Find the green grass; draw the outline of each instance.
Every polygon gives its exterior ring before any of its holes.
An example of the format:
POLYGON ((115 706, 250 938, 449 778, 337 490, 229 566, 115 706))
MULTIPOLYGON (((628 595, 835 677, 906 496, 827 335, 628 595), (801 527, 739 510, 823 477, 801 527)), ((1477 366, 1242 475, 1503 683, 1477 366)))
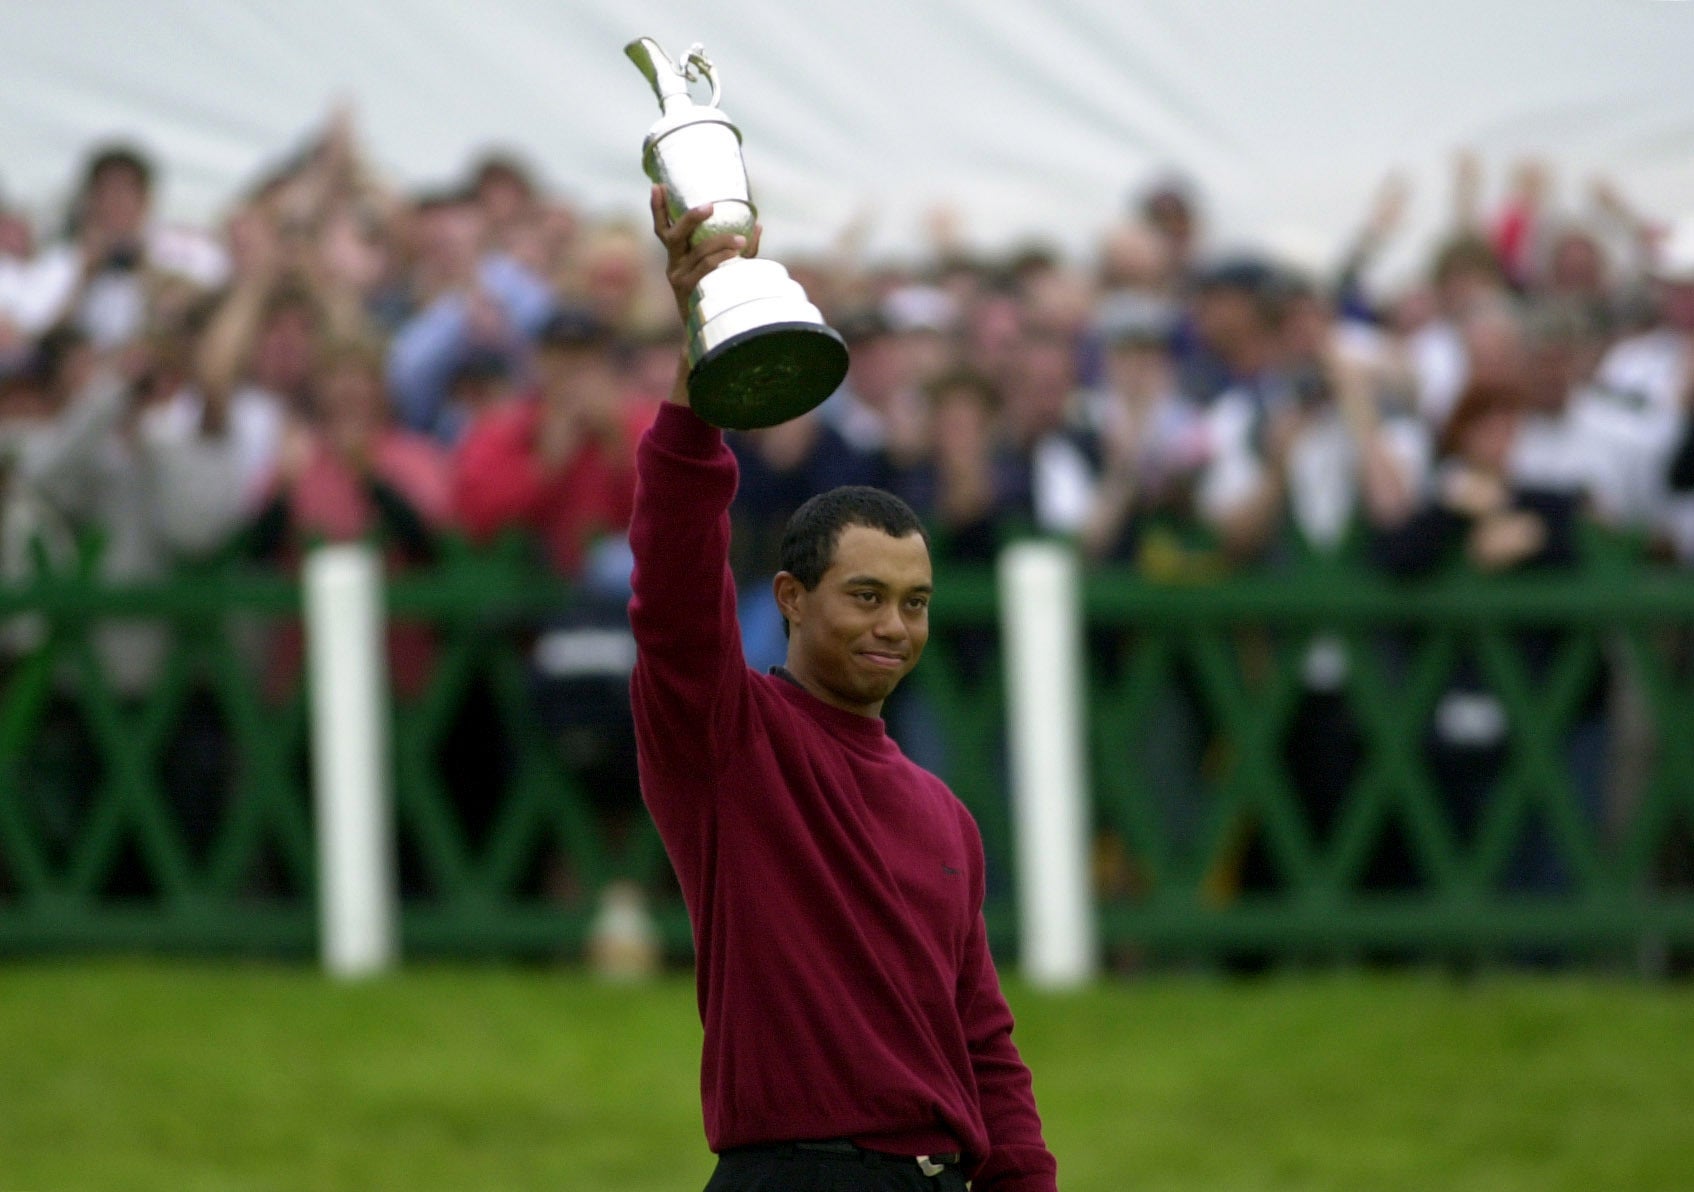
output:
MULTIPOLYGON (((106 963, 16 964, 0 971, 0 1192, 199 1190, 568 1190, 572 1192, 698 1192, 711 1168, 699 1127, 696 1081, 698 1033, 691 984, 678 978, 633 990, 604 987, 576 974, 531 970, 414 968, 395 978, 344 987, 292 968, 106 963)), ((1121 1192, 1126 1189, 1636 1190, 1694 1188, 1694 989, 1569 980, 1491 979, 1462 986, 1433 978, 1341 976, 1230 983, 1168 979, 1109 985, 1072 997, 1010 990, 1065 1192, 1121 1192)))

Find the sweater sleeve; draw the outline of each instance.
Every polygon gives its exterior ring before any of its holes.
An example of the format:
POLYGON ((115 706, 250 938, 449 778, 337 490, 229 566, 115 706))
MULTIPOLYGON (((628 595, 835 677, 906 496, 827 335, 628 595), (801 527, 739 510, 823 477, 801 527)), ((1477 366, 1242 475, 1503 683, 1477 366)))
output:
POLYGON ((468 340, 469 326, 466 303, 462 294, 448 293, 439 297, 400 327, 392 342, 387 363, 387 381, 403 425, 422 433, 433 433, 446 401, 452 370, 468 340))
MULTIPOLYGON (((1014 1020, 1000 988, 998 977, 988 946, 985 923, 979 911, 964 952, 958 987, 959 1010, 978 1090, 979 1104, 991 1147, 988 1155, 972 1175, 972 1192, 1057 1192, 1056 1161, 1044 1142, 1034 1096, 1031 1075, 1012 1039, 1014 1020)), ((977 902, 979 907, 987 889, 979 838, 976 846, 977 902)))
MULTIPOLYGON (((630 621, 638 652, 630 687, 643 765, 662 767, 672 779, 693 775, 710 750, 713 716, 724 708, 729 687, 747 675, 736 612, 735 590, 729 567, 729 506, 736 487, 737 468, 720 432, 680 405, 666 405, 637 448, 635 502, 629 537, 634 560, 630 621)), ((691 788, 689 781, 643 784, 656 819, 668 810, 652 803, 664 793, 691 788)))

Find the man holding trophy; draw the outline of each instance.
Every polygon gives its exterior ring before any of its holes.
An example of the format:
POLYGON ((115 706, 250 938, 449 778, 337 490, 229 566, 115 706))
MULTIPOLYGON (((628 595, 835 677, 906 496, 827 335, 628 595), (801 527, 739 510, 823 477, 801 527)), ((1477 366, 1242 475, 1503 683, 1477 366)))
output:
POLYGON ((735 129, 716 111, 717 79, 699 47, 674 65, 646 38, 627 47, 665 108, 646 145, 654 228, 668 255, 667 274, 691 340, 672 395, 638 449, 638 491, 630 538, 636 561, 630 615, 639 653, 631 684, 643 791, 684 891, 696 942, 698 1000, 704 1028, 701 1085, 706 1134, 720 1161, 707 1192, 907 1189, 1056 1192, 1055 1162, 1043 1141, 1029 1074, 1017 1051, 980 916, 986 883, 981 838, 970 815, 940 780, 910 762, 884 731, 882 703, 917 662, 927 641, 932 578, 927 538, 915 514, 895 497, 872 488, 839 488, 810 499, 788 523, 774 592, 788 631, 787 665, 760 676, 743 659, 729 559, 729 516, 738 470, 719 427, 773 425, 816 405, 841 381, 846 351, 781 267, 755 260, 758 241, 735 129), (701 75, 712 83, 712 105, 693 104, 687 85, 701 75))

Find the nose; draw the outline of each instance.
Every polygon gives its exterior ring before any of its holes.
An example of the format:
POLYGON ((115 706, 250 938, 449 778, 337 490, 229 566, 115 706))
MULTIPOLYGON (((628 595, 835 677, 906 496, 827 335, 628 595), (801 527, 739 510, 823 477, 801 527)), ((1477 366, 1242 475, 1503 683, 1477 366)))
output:
POLYGON ((887 641, 904 641, 908 635, 908 630, 899 606, 896 602, 888 602, 874 624, 873 631, 879 639, 887 641))

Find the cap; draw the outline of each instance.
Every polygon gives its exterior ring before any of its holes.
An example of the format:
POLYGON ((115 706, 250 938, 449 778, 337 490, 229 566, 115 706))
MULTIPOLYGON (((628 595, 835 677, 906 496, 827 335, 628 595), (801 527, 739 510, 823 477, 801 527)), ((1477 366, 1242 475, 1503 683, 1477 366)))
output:
POLYGON ((883 301, 881 311, 883 318, 896 332, 922 331, 944 333, 951 331, 957 324, 957 304, 947 292, 936 287, 924 285, 906 285, 892 291, 883 301))
POLYGON ((867 342, 890 334, 893 329, 882 311, 874 307, 853 309, 830 322, 847 344, 867 342))
POLYGON ((1196 280, 1196 287, 1202 291, 1221 289, 1235 289, 1258 295, 1268 295, 1276 289, 1278 278, 1276 269, 1263 259, 1246 256, 1229 258, 1215 262, 1201 270, 1196 280))

